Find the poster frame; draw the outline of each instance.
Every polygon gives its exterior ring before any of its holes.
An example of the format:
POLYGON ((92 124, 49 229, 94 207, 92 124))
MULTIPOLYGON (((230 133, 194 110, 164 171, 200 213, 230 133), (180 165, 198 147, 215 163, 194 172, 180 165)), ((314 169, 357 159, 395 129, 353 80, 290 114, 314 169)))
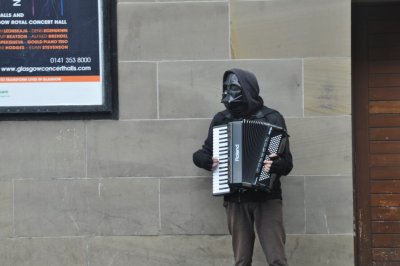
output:
POLYGON ((37 106, 33 105, 29 106, 0 106, 0 120, 31 120, 84 119, 118 119, 118 64, 117 41, 117 5, 115 0, 100 0, 103 7, 102 12, 102 17, 98 16, 103 22, 102 28, 103 32, 102 45, 102 51, 101 51, 103 58, 102 62, 103 72, 103 81, 102 85, 103 103, 99 105, 45 105, 37 106))

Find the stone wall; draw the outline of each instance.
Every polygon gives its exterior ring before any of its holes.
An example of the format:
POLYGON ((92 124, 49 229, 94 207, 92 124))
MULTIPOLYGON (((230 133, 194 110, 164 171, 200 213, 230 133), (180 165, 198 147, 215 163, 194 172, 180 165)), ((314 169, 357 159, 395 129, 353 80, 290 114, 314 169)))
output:
MULTIPOLYGON (((192 163, 192 153, 200 147, 206 135, 211 116, 224 107, 220 104, 222 73, 229 68, 240 67, 254 72, 258 78, 265 104, 281 111, 287 120, 295 166, 290 176, 283 178, 285 226, 288 234, 287 253, 291 266, 354 266, 351 118, 350 0, 265 0, 191 0, 118 0, 119 103, 120 117, 118 121, 101 120, 85 121, 14 121, 0 123, 1 144, 0 177, 0 264, 14 266, 26 265, 49 266, 65 265, 96 266, 110 265, 161 266, 232 265, 232 256, 221 198, 212 197, 210 173, 196 168, 192 163)), ((266 265, 257 243, 254 266, 266 265)))

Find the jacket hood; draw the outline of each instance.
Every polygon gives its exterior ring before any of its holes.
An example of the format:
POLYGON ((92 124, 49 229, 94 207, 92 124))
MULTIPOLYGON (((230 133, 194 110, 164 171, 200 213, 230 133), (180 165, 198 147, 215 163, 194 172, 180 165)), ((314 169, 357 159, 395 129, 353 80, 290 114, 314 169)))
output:
POLYGON ((243 117, 249 116, 255 113, 263 107, 264 103, 262 98, 259 94, 260 90, 256 76, 252 73, 248 71, 243 70, 234 68, 226 71, 223 76, 223 83, 226 78, 230 73, 234 73, 237 76, 242 89, 243 96, 247 104, 247 110, 243 113, 243 117))

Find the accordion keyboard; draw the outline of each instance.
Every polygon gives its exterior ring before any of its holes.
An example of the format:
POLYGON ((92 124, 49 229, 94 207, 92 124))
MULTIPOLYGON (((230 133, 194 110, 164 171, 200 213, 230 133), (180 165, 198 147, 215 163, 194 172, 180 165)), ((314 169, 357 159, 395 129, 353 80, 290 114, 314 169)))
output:
POLYGON ((213 128, 213 156, 218 158, 219 162, 218 166, 213 170, 213 195, 219 195, 229 193, 230 189, 228 181, 228 129, 226 125, 225 126, 221 126, 213 128))

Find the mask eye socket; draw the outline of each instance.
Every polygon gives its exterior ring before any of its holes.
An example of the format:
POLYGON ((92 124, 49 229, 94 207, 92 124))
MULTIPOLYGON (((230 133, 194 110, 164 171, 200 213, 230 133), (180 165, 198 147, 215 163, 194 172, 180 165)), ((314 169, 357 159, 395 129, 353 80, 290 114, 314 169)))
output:
POLYGON ((239 86, 235 85, 226 85, 225 87, 224 85, 223 93, 224 95, 229 94, 237 94, 241 93, 241 88, 239 86))
POLYGON ((241 88, 239 86, 235 85, 228 85, 227 88, 227 90, 231 90, 229 91, 236 93, 241 93, 241 88))
POLYGON ((235 98, 236 97, 240 96, 242 93, 242 91, 240 87, 236 85, 228 85, 224 91, 224 95, 229 94, 235 98))

